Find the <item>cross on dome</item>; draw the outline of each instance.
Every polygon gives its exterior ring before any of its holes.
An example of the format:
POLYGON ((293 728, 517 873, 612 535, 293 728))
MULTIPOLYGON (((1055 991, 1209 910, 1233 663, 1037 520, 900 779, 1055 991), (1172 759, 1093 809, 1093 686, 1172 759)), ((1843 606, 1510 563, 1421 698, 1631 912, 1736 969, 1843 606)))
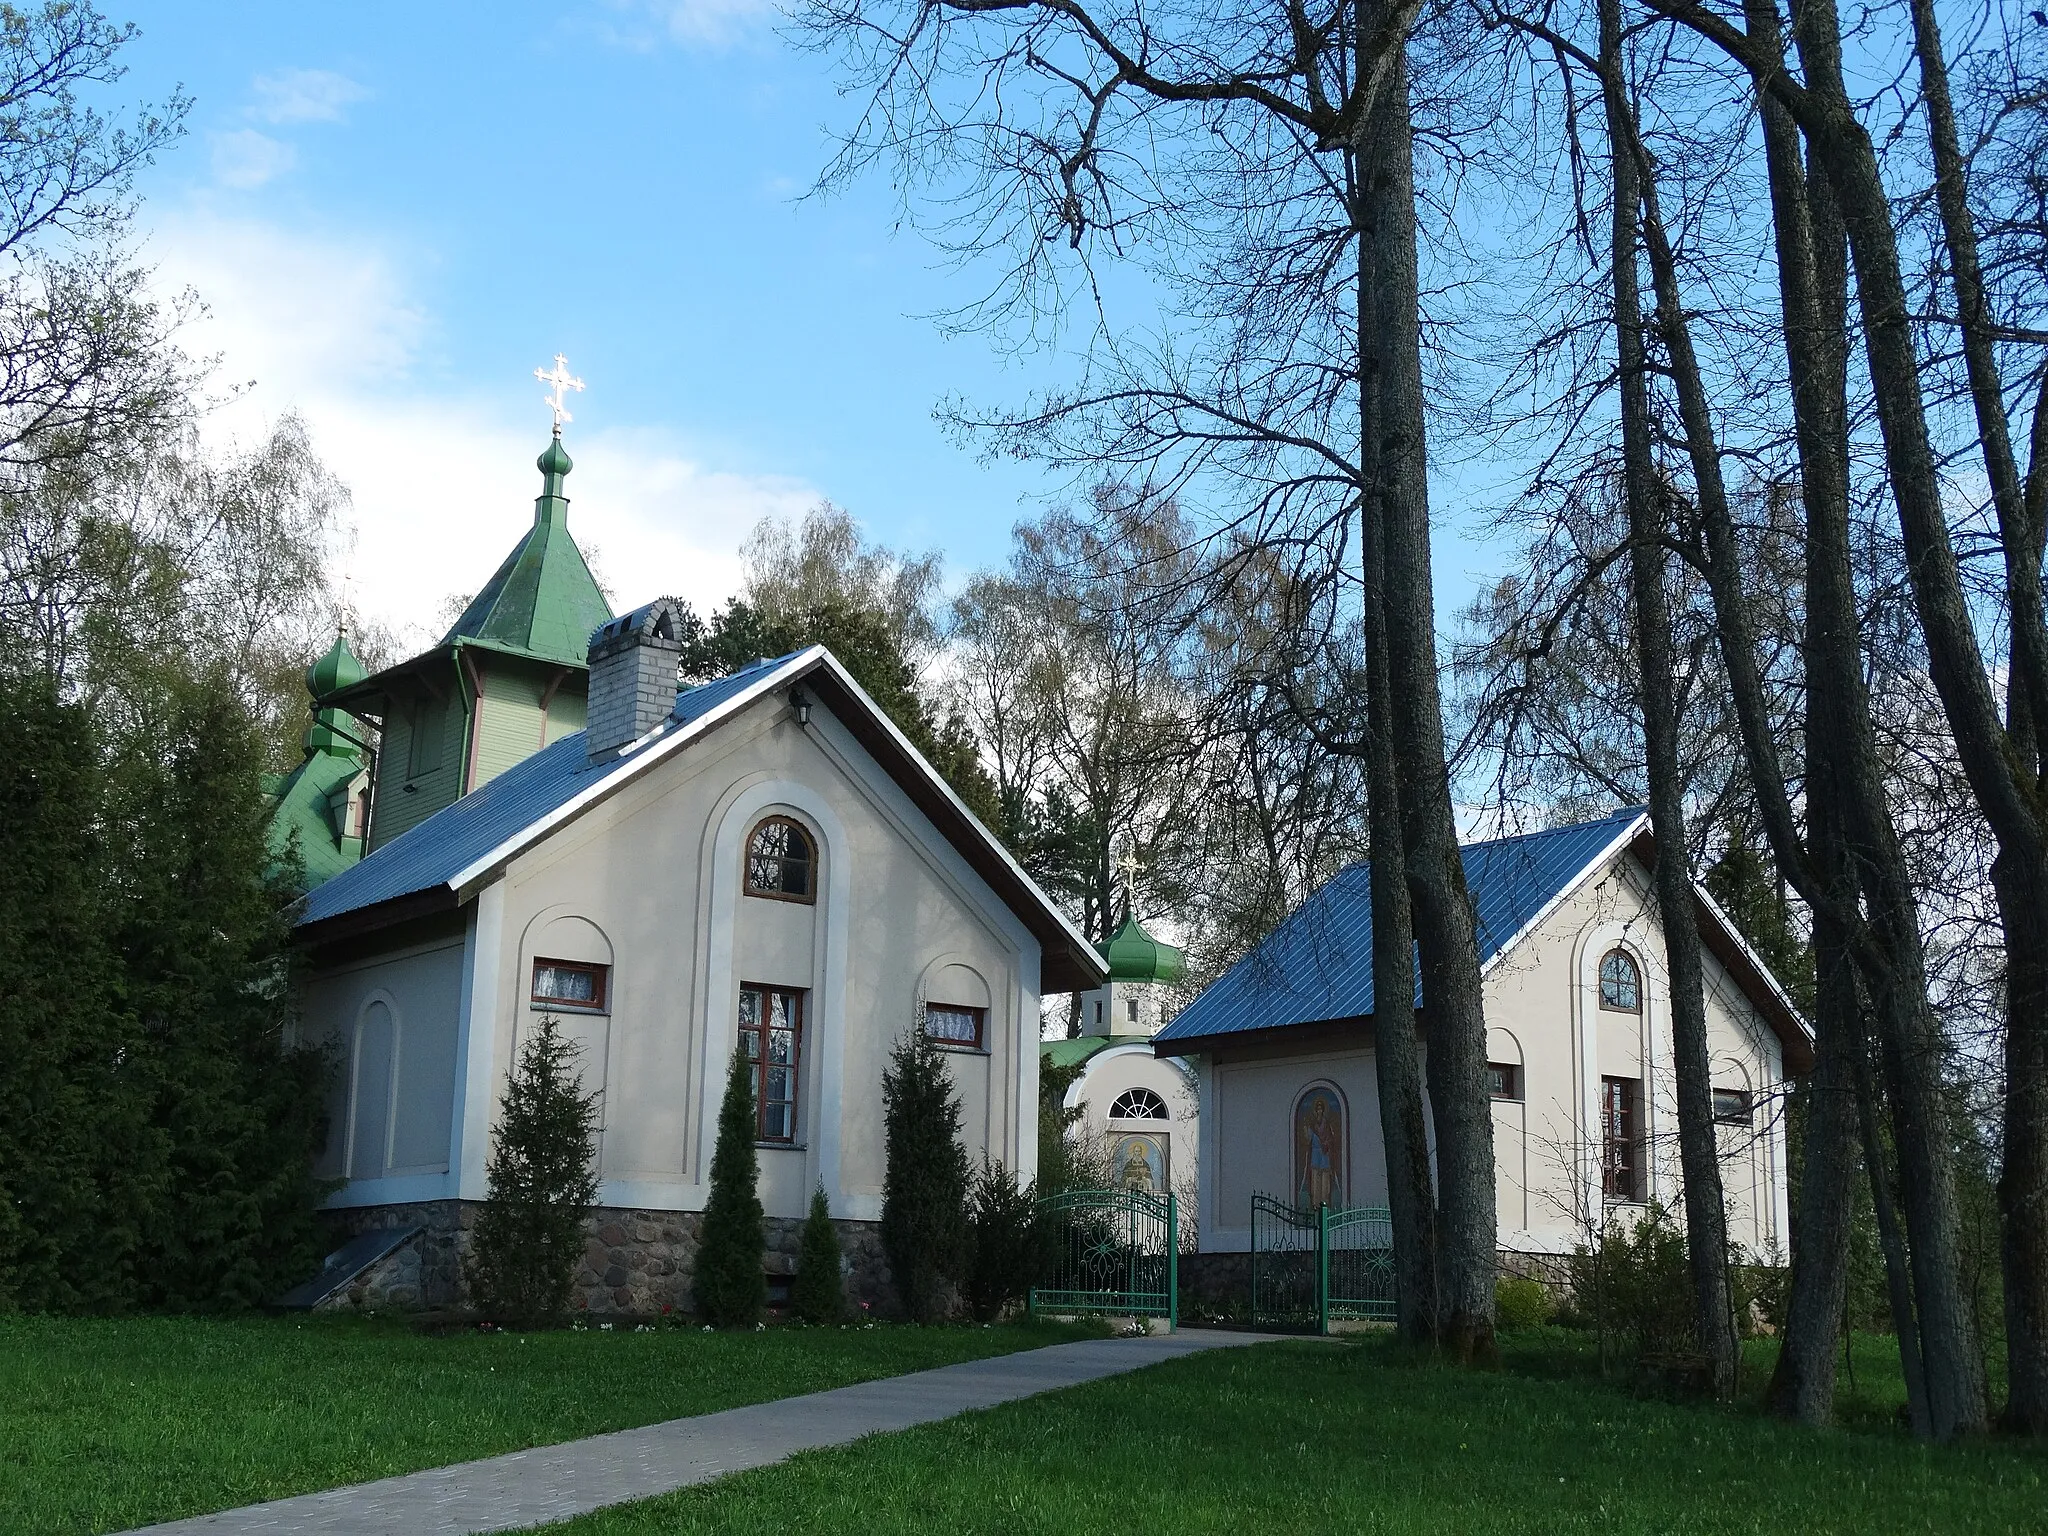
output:
POLYGON ((534 369, 535 379, 552 387, 544 397, 553 412, 555 434, 559 434, 563 423, 573 419, 564 402, 564 390, 584 391, 584 382, 569 373, 565 355, 557 353, 554 359, 554 368, 550 370, 534 369))

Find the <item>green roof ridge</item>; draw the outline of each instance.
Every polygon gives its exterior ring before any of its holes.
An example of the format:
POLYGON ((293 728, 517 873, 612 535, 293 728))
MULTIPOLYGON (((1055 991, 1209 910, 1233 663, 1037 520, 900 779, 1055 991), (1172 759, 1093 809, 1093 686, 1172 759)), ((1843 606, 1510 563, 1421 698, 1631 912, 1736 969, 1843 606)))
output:
POLYGON ((566 525, 568 498, 561 493, 564 479, 573 466, 557 435, 536 462, 544 477, 543 493, 536 499, 534 523, 440 642, 446 646, 470 638, 511 646, 550 660, 576 665, 585 665, 590 634, 613 615, 566 525))
POLYGON ((1176 983, 1185 975, 1185 957, 1180 949, 1156 940, 1140 925, 1133 914, 1127 914, 1124 923, 1106 944, 1098 947, 1108 965, 1110 981, 1176 983))

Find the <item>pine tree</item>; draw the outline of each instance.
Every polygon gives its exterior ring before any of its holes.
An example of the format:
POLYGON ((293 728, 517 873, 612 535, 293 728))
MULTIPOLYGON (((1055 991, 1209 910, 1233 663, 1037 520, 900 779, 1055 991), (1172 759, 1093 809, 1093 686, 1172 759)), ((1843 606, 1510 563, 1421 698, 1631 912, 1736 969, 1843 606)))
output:
POLYGON ((751 1065, 743 1050, 735 1049, 719 1114, 718 1135, 711 1170, 711 1193, 704 1216, 695 1269, 695 1295, 698 1312, 708 1323, 725 1327, 749 1327, 759 1320, 766 1306, 764 1213, 758 1194, 756 1122, 751 1065))
POLYGON ((579 1048, 562 1034, 558 1019, 546 1013, 521 1050, 500 1105, 489 1167, 489 1192, 477 1223, 464 1271, 476 1308, 510 1326, 531 1327, 558 1321, 567 1310, 582 1249, 582 1230, 598 1192, 595 1158, 596 1095, 581 1093, 574 1069, 579 1048))
POLYGON ((839 1321, 844 1309, 842 1281, 842 1251, 837 1231, 832 1221, 823 1187, 815 1189, 801 1237, 797 1269, 791 1299, 797 1317, 812 1324, 829 1324, 839 1321))
POLYGON ((902 1306, 912 1321, 921 1323, 943 1318, 960 1275, 966 1247, 969 1161, 960 1143, 961 1111, 947 1072, 943 1053, 921 1029, 913 1029, 897 1042, 884 1077, 886 1164, 881 1236, 902 1306))

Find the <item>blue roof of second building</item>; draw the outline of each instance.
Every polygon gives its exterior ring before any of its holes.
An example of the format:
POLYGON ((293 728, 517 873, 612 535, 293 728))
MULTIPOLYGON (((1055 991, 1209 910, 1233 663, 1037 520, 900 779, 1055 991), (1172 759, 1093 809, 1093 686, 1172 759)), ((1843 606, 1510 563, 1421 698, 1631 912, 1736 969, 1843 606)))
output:
MULTIPOLYGON (((578 732, 554 742, 412 828, 311 892, 298 923, 310 924, 444 885, 481 857, 636 759, 633 753, 592 764, 587 759, 584 733, 578 732)), ((680 693, 669 720, 680 725, 696 720, 802 653, 757 662, 730 675, 680 693)))
MULTIPOLYGON (((1154 1038, 1161 1041, 1180 1040, 1371 1015, 1373 1010, 1371 865, 1365 860, 1345 868, 1303 902, 1267 938, 1201 994, 1154 1038)), ((1596 821, 1470 845, 1462 849, 1464 871, 1474 907, 1481 964, 1487 963, 1521 933, 1543 908, 1573 884, 1601 853, 1644 817, 1641 809, 1628 809, 1596 821)), ((1419 977, 1416 1002, 1422 1003, 1419 977)))

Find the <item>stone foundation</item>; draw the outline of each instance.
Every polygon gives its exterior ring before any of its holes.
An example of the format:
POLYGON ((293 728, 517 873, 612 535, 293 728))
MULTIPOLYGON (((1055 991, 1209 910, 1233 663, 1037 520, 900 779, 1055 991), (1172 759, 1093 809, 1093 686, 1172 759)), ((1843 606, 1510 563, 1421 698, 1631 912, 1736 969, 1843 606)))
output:
MULTIPOLYGON (((571 1303, 578 1312, 611 1317, 644 1317, 694 1311, 692 1289, 702 1216, 695 1212, 599 1208, 586 1223, 584 1251, 571 1303)), ((437 1201, 332 1210, 324 1214, 337 1242, 366 1230, 417 1225, 426 1230, 378 1263, 321 1309, 456 1310, 468 1304, 461 1271, 480 1206, 478 1202, 437 1201)), ((896 1308, 877 1223, 837 1219, 844 1288, 849 1311, 888 1317, 896 1308)), ((774 1297, 795 1272, 803 1222, 796 1218, 767 1218, 764 1263, 774 1297)))

